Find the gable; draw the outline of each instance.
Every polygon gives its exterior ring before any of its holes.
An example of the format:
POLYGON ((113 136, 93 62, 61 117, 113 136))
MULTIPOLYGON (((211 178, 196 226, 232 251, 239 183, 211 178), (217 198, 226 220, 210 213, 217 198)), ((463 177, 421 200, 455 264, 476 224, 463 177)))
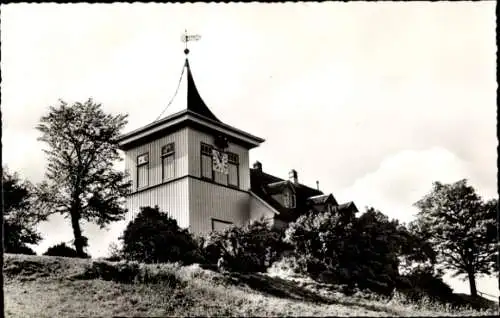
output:
POLYGON ((334 194, 328 194, 324 195, 320 195, 309 197, 307 200, 313 205, 325 205, 329 204, 334 206, 338 205, 338 204, 333 195, 334 194))
POLYGON ((280 213, 277 218, 287 222, 293 220, 301 213, 308 210, 308 204, 307 199, 312 196, 324 194, 320 191, 306 186, 299 183, 295 184, 293 182, 282 179, 263 172, 258 169, 250 169, 251 191, 254 193, 280 213), (295 195, 295 208, 286 208, 282 199, 286 189, 295 195))

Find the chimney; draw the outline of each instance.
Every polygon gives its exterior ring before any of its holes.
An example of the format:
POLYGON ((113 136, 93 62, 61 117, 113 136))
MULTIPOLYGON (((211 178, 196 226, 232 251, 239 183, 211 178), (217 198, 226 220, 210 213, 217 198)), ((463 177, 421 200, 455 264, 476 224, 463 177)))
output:
POLYGON ((316 181, 317 189, 319 192, 319 181, 316 181))
POLYGON ((262 171, 262 164, 258 161, 257 161, 253 164, 253 168, 259 171, 262 171))
POLYGON ((289 172, 289 180, 295 184, 298 184, 298 178, 297 171, 293 169, 289 172))

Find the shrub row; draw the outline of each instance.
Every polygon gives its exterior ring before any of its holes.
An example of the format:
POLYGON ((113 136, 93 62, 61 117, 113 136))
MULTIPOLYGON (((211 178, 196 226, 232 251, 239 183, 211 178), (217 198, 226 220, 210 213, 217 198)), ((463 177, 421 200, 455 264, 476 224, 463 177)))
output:
POLYGON ((134 283, 159 283, 166 284, 173 288, 180 286, 181 282, 176 275, 176 271, 174 269, 162 267, 154 268, 149 268, 145 266, 141 266, 136 262, 119 262, 115 263, 104 261, 94 261, 82 274, 74 276, 75 279, 99 279, 129 284, 134 283))
MULTIPOLYGON (((105 262, 94 263, 87 276, 123 282, 166 280, 174 280, 159 274, 151 276, 145 271, 140 271, 137 263, 165 263, 178 262, 183 265, 198 263, 208 265, 223 271, 246 272, 265 272, 272 264, 275 271, 305 274, 318 281, 343 286, 346 293, 353 293, 357 290, 367 290, 389 296, 396 288, 408 298, 417 299, 424 297, 446 301, 452 293, 451 288, 429 270, 414 271, 401 276, 398 269, 400 256, 415 257, 416 246, 422 246, 404 227, 377 211, 369 209, 358 218, 351 212, 328 211, 321 213, 309 213, 300 217, 283 232, 270 227, 263 219, 244 226, 232 226, 223 231, 211 233, 203 237, 195 237, 185 229, 181 229, 175 220, 155 207, 144 207, 133 221, 129 223, 121 238, 122 247, 112 246, 110 261, 125 260, 115 266, 105 262)), ((48 250, 47 255, 76 256, 75 251, 63 244, 48 250)))

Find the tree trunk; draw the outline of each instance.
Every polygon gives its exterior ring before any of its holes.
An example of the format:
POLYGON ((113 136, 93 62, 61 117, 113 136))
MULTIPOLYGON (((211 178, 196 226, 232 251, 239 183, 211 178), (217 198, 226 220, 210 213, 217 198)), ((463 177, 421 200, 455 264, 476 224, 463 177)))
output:
POLYGON ((469 272, 468 274, 470 290, 471 296, 475 297, 477 296, 477 292, 476 285, 475 276, 473 272, 469 272))
POLYGON ((78 257, 85 257, 85 254, 83 250, 84 244, 84 242, 81 230, 79 223, 79 219, 80 219, 79 215, 76 211, 72 211, 71 216, 71 220, 75 241, 74 239, 74 243, 76 251, 78 257))

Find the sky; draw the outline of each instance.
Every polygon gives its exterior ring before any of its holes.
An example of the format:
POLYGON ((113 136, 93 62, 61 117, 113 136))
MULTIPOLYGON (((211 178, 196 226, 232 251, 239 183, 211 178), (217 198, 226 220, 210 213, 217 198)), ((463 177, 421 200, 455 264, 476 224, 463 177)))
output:
MULTIPOLYGON (((33 182, 43 181, 46 162, 35 126, 51 105, 57 105, 59 99, 69 102, 86 100, 90 97, 102 104, 105 112, 129 114, 129 122, 124 133, 155 121, 174 94, 184 62, 182 35, 184 31, 201 35, 200 41, 190 43, 190 66, 199 92, 210 109, 221 121, 267 140, 250 153, 250 162, 260 161, 265 172, 286 178, 290 169, 297 170, 300 182, 315 188, 318 179, 322 192, 333 193, 339 202, 354 201, 360 210, 371 205, 389 216, 405 222, 411 221, 416 209, 411 205, 431 190, 433 181, 454 182, 466 177, 484 199, 497 197, 496 176, 496 82, 495 1, 476 2, 381 2, 274 4, 60 4, 10 4, 1 6, 2 33, 1 88, 3 165, 33 182)), ((110 243, 116 241, 126 223, 120 222, 103 231, 91 224, 84 224, 84 230, 89 238, 89 252, 94 257, 106 255, 110 243)), ((45 239, 35 249, 39 254, 55 243, 72 241, 70 220, 55 216, 38 227, 45 239)), ((478 281, 478 290, 499 296, 498 279, 485 278, 478 281)), ((447 280, 457 292, 469 292, 468 283, 447 276, 447 280)))

